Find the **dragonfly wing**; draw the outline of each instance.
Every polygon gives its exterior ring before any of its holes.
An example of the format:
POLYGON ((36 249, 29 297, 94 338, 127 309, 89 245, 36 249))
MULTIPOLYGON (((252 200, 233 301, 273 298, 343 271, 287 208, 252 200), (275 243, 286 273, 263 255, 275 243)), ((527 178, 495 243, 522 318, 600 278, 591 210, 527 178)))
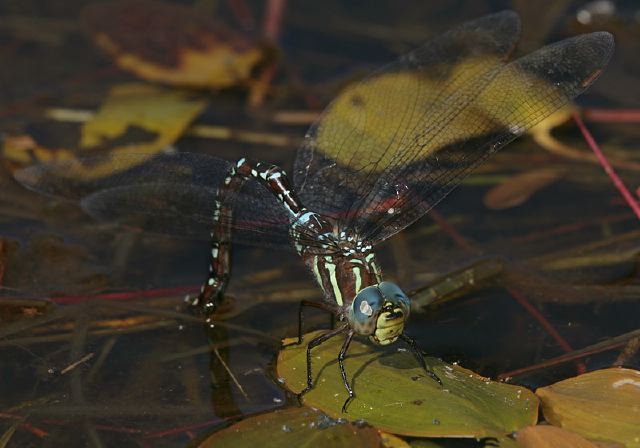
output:
POLYGON ((349 228, 351 216, 362 212, 378 180, 391 165, 396 166, 407 152, 415 158, 426 155, 427 149, 420 151, 413 146, 416 137, 427 129, 441 129, 474 98, 458 95, 457 102, 450 100, 452 93, 464 88, 469 94, 477 94, 490 82, 496 71, 516 45, 520 27, 518 16, 514 12, 506 11, 468 22, 436 38, 342 92, 327 108, 319 119, 310 129, 297 155, 294 167, 294 185, 304 204, 310 209, 339 220, 345 229, 349 228), (445 114, 439 114, 444 104, 448 108, 445 114))
POLYGON ((303 201, 308 207, 337 219, 342 230, 354 230, 361 239, 376 244, 408 226, 441 200, 461 181, 463 177, 489 155, 568 102, 594 81, 614 50, 610 34, 601 33, 579 36, 544 48, 512 63, 505 62, 518 37, 518 20, 514 13, 504 12, 478 19, 446 33, 345 91, 327 109, 310 130, 298 155, 294 171, 294 182, 303 201))
MULTIPOLYGON (((210 238, 213 213, 218 190, 232 166, 227 161, 203 154, 177 153, 154 155, 135 153, 118 154, 41 164, 18 171, 15 175, 16 179, 28 188, 46 194, 77 202, 91 215, 99 220, 176 236, 206 239, 210 238)), ((281 205, 269 191, 253 179, 249 179, 232 200, 233 208, 230 216, 221 216, 232 223, 232 240, 245 244, 292 249, 288 233, 287 214, 281 205)))
MULTIPOLYGON (((363 238, 375 244, 389 237, 421 217, 458 185, 463 178, 487 157, 560 108, 568 104, 597 78, 610 58, 614 48, 613 37, 604 31, 573 37, 548 46, 499 68, 488 84, 478 93, 476 86, 460 91, 457 95, 475 97, 462 110, 437 129, 427 124, 422 130, 417 129, 409 143, 395 155, 363 201, 364 213, 354 216, 351 224, 363 238)), ((435 108, 441 113, 446 113, 449 105, 447 100, 435 108)))

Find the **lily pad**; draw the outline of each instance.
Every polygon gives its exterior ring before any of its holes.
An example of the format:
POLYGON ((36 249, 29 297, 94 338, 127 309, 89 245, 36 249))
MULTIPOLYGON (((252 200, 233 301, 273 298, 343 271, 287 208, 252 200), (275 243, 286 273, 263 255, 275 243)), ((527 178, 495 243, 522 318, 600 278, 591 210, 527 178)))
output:
POLYGON ((597 448, 597 445, 587 440, 581 436, 573 432, 553 426, 545 425, 539 425, 524 428, 517 433, 516 438, 518 447, 527 448, 597 448))
POLYGON ((356 448, 363 447, 380 446, 381 440, 376 429, 369 426, 358 426, 351 424, 344 420, 334 420, 317 410, 296 407, 277 411, 251 417, 213 434, 200 444, 201 448, 217 446, 222 446, 230 448, 237 447, 258 446, 263 448, 288 446, 293 447, 310 447, 323 446, 356 448))
POLYGON ((591 439, 619 442, 628 447, 640 447, 640 371, 623 368, 610 368, 587 373, 539 389, 535 392, 541 400, 545 419, 554 425, 568 429, 591 439))
MULTIPOLYGON (((347 394, 340 375, 337 358, 342 342, 339 338, 333 338, 313 350, 312 363, 315 387, 302 398, 306 405, 320 409, 335 418, 362 419, 384 431, 396 434, 420 437, 483 437, 509 433, 537 422, 538 401, 533 393, 524 388, 495 382, 455 365, 450 365, 434 358, 426 358, 427 362, 444 383, 443 388, 426 375, 410 352, 401 348, 399 344, 386 348, 376 347, 354 340, 351 345, 345 363, 346 371, 356 394, 345 415, 341 410, 347 394)), ((306 385, 306 344, 294 345, 296 338, 283 341, 286 347, 278 355, 277 372, 287 388, 298 394, 306 385)), ((305 336, 305 341, 310 341, 321 332, 313 332, 305 336)))

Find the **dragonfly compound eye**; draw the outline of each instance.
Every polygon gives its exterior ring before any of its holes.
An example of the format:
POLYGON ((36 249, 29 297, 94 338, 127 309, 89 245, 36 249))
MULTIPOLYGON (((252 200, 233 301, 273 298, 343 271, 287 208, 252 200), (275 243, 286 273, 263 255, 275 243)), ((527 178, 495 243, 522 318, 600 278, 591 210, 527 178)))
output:
POLYGON ((376 285, 363 288, 356 296, 351 306, 349 313, 349 319, 352 323, 357 333, 363 335, 370 335, 374 333, 377 319, 383 305, 383 298, 376 285))
POLYGON ((401 288, 394 283, 390 282, 382 281, 378 286, 378 288, 385 301, 391 302, 393 304, 399 307, 404 311, 405 319, 408 318, 410 307, 411 306, 409 297, 404 293, 401 288))

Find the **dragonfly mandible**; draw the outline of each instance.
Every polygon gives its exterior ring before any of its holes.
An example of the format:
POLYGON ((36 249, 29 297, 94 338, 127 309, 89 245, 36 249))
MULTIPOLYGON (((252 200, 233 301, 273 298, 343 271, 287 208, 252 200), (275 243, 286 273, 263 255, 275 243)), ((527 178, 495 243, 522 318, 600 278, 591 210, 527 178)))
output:
POLYGON ((308 305, 328 310, 337 316, 337 326, 307 343, 307 384, 301 395, 313 388, 311 350, 334 336, 345 335, 338 362, 348 396, 342 411, 355 396, 343 364, 353 336, 366 336, 376 345, 386 345, 401 340, 408 344, 421 366, 434 381, 443 384, 427 366, 418 345, 403 331, 410 313, 410 300, 398 285, 384 280, 373 248, 425 214, 457 186, 463 177, 489 156, 581 93, 596 79, 609 60, 614 48, 612 36, 604 31, 580 35, 544 47, 512 62, 508 60, 518 40, 520 26, 517 14, 507 11, 475 19, 443 34, 343 91, 327 108, 308 132, 294 162, 292 182, 280 167, 241 159, 235 164, 204 154, 170 153, 157 155, 131 154, 30 166, 15 175, 19 181, 37 191, 78 200, 96 218, 181 234, 211 231, 210 272, 200 294, 194 300, 210 320, 223 295, 230 276, 230 249, 231 241, 293 249, 298 253, 325 295, 323 302, 302 302, 298 342, 302 343, 302 307, 308 305), (116 173, 106 178, 90 178, 90 168, 108 160, 116 173))

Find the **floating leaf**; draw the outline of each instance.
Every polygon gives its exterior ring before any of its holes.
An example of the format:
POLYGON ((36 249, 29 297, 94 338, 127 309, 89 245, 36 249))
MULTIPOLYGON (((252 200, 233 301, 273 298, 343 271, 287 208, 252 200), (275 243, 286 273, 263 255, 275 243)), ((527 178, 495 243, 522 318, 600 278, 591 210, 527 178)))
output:
POLYGON ((381 443, 384 448, 410 448, 411 445, 403 439, 393 434, 382 431, 378 431, 381 438, 381 443))
POLYGON ((213 434, 200 444, 201 448, 217 446, 222 446, 230 448, 239 447, 258 446, 262 448, 277 447, 311 447, 322 446, 355 448, 360 447, 380 446, 381 440, 376 429, 368 426, 358 426, 351 424, 344 420, 334 420, 319 411, 306 408, 294 407, 251 417, 213 434))
POLYGON ((202 88, 224 88, 238 84, 248 79, 252 70, 265 56, 264 50, 219 24, 204 16, 193 8, 165 2, 144 0, 120 0, 122 1, 96 3, 83 10, 83 18, 94 37, 96 44, 111 56, 119 67, 147 80, 175 85, 202 88))
MULTIPOLYGON (((524 388, 491 381, 461 367, 449 365, 434 358, 427 358, 427 362, 444 382, 444 389, 426 375, 410 352, 387 348, 375 347, 353 340, 345 362, 348 377, 352 382, 356 395, 345 415, 340 411, 347 396, 337 365, 337 358, 342 342, 339 338, 333 338, 313 350, 312 364, 315 386, 304 398, 305 404, 315 407, 336 418, 362 419, 384 431, 402 435, 425 437, 482 437, 508 433, 536 422, 538 402, 534 394, 524 388)), ((289 346, 279 353, 277 365, 278 376, 284 380, 287 387, 295 393, 300 392, 306 383, 306 344, 289 346)), ((304 336, 307 342, 320 333, 315 332, 304 336)), ((296 339, 285 340, 285 345, 294 343, 296 339)))
MULTIPOLYGON (((115 156, 120 152, 148 154, 150 158, 170 145, 182 136, 191 123, 203 110, 207 105, 207 99, 195 98, 188 92, 164 89, 146 84, 129 83, 112 87, 107 98, 98 111, 83 124, 78 145, 83 151, 79 153, 70 149, 46 148, 40 145, 32 138, 26 135, 5 139, 2 150, 4 156, 16 165, 22 166, 38 162, 69 161, 69 171, 88 180, 114 174, 114 169, 108 157, 103 158, 105 163, 85 165, 78 160, 77 156, 86 157, 92 152, 107 151, 115 156)), ((119 170, 131 168, 120 158, 119 170)), ((143 162, 148 159, 140 158, 130 158, 132 164, 143 162)))
POLYGON ((557 427, 545 425, 537 425, 524 428, 518 432, 516 438, 517 442, 517 446, 524 448, 598 448, 596 445, 577 434, 557 427))
POLYGON ((640 447, 640 371, 622 368, 610 368, 584 374, 539 389, 535 392, 541 399, 545 419, 554 425, 571 430, 592 439, 620 442, 629 447, 640 447))
POLYGON ((546 168, 525 172, 514 176, 489 190, 484 197, 484 203, 487 208, 497 210, 511 208, 522 204, 538 191, 559 179, 563 172, 557 169, 546 168))
MULTIPOLYGON (((150 158, 178 139, 190 124, 202 111, 207 104, 205 100, 191 98, 187 93, 173 90, 167 90, 145 84, 124 84, 112 88, 107 99, 95 116, 82 127, 80 146, 86 149, 94 149, 105 148, 115 155, 119 152, 131 152, 148 154, 150 158)), ((79 163, 77 168, 81 168, 82 177, 88 179, 112 174, 115 168, 108 163, 88 166, 83 166, 79 163)), ((119 169, 130 168, 119 162, 119 169)), ((130 158, 138 164, 142 159, 130 158)))

